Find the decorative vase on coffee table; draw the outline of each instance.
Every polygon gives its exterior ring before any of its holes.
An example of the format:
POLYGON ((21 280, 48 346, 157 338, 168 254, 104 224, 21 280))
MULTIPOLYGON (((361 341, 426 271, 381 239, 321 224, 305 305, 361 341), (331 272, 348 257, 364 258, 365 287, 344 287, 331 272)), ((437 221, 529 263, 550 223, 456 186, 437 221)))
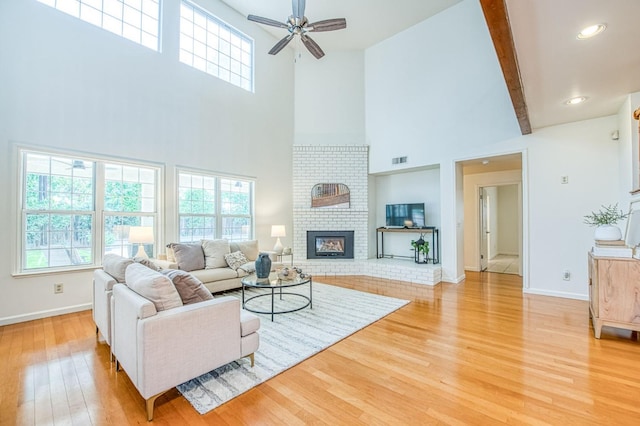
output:
POLYGON ((260 279, 268 278, 271 270, 271 260, 268 253, 260 253, 255 261, 256 273, 257 278, 262 278, 260 279))

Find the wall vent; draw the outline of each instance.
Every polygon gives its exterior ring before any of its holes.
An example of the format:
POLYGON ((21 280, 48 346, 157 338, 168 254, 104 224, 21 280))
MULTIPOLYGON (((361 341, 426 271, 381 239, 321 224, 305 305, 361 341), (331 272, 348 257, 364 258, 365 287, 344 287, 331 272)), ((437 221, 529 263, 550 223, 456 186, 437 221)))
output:
POLYGON ((406 163, 407 161, 407 157, 405 156, 401 157, 398 157, 392 158, 392 164, 399 164, 406 163))

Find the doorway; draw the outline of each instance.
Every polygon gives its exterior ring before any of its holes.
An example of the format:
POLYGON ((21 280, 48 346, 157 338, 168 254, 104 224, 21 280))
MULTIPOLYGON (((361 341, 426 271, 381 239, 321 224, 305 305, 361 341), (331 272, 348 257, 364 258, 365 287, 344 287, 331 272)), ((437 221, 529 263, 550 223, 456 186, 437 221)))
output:
POLYGON ((483 186, 479 188, 479 210, 480 216, 478 222, 480 226, 479 232, 480 248, 479 252, 480 258, 479 262, 481 271, 511 274, 520 274, 520 233, 519 184, 505 184, 501 185, 483 186))

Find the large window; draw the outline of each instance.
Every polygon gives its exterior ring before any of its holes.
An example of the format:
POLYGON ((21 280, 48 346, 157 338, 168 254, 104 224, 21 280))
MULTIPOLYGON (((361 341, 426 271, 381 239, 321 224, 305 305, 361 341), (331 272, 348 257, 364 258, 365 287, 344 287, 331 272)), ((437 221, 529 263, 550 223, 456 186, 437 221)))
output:
POLYGON ((94 163, 68 157, 42 155, 35 153, 24 153, 23 211, 22 218, 24 231, 22 269, 28 270, 92 264, 94 257, 92 247, 95 218, 94 203, 94 163))
MULTIPOLYGON (((20 272, 80 267, 98 264, 104 253, 114 253, 129 257, 134 255, 138 246, 129 240, 130 227, 135 226, 149 227, 151 235, 156 235, 157 199, 159 175, 158 168, 40 152, 21 150, 22 180, 20 272)), ((153 242, 148 242, 143 247, 149 256, 153 255, 153 242)))
POLYGON ((195 68, 249 91, 253 91, 253 40, 209 13, 186 1, 182 1, 180 13, 180 61, 195 68))
MULTIPOLYGON (((129 242, 130 231, 132 226, 151 228, 151 234, 155 230, 156 196, 156 173, 154 169, 150 168, 110 163, 106 163, 104 177, 104 222, 105 252, 117 254, 126 257, 133 257, 137 251, 136 242, 129 242)), ((148 257, 153 257, 153 242, 146 242, 143 247, 148 257)))
POLYGON ((40 2, 46 4, 70 15, 114 33, 125 38, 157 51, 159 50, 159 32, 160 0, 37 0, 40 2))
POLYGON ((253 235, 253 183, 249 181, 181 171, 178 174, 179 222, 179 238, 181 242, 196 242, 202 239, 212 239, 223 238, 232 241, 249 240, 253 235))

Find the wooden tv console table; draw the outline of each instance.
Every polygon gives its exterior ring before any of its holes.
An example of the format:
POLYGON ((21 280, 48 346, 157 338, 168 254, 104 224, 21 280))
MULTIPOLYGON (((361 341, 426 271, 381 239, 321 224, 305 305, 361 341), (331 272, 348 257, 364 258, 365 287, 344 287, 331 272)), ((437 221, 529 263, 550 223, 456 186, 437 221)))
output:
POLYGON ((595 337, 600 338, 602 326, 610 326, 633 331, 632 338, 636 339, 640 328, 640 271, 640 260, 632 258, 616 258, 595 256, 590 251, 588 255, 589 267, 589 301, 590 315, 593 325, 595 337))
POLYGON ((439 264, 439 254, 440 250, 439 241, 439 230, 435 227, 409 228, 394 228, 380 227, 375 230, 377 231, 376 238, 376 258, 392 257, 402 257, 409 258, 409 256, 391 255, 385 255, 384 250, 384 233, 406 233, 419 234, 423 236, 427 234, 431 234, 431 245, 430 252, 431 256, 429 259, 434 264, 439 264))

